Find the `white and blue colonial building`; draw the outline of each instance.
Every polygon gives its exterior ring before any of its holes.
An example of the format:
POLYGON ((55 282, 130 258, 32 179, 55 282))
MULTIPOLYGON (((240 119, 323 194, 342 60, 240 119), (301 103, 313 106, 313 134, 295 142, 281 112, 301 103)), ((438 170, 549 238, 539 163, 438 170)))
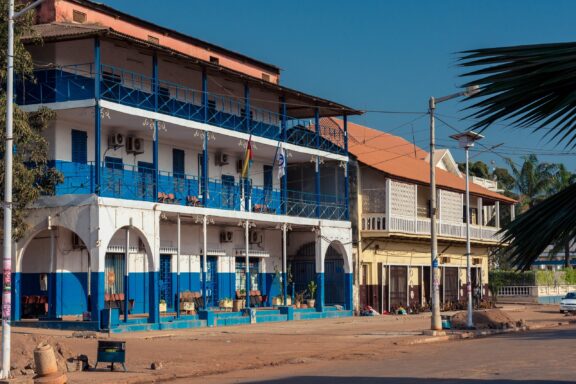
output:
POLYGON ((259 298, 250 304, 257 307, 251 321, 273 321, 351 315, 353 302, 351 225, 349 215, 347 116, 360 113, 354 109, 280 85, 280 70, 274 66, 86 0, 45 1, 38 11, 34 33, 43 39, 28 35, 24 40, 37 67, 34 80, 18 80, 15 85, 15 102, 27 112, 48 106, 57 116, 45 133, 52 165, 65 177, 52 196, 44 196, 28 209, 28 234, 14 245, 13 318, 16 323, 62 326, 120 331, 247 323, 251 318, 238 312, 222 313, 217 309, 222 298, 239 299, 248 291, 259 298), (310 281, 316 281, 315 308, 272 307, 276 297, 305 291, 310 281), (253 162, 247 178, 240 177, 247 141, 251 140, 253 162), (201 297, 193 311, 181 311, 182 294, 201 297), (285 151, 285 173, 279 176, 278 151, 285 151), (343 125, 325 123, 331 115, 343 118, 343 125))

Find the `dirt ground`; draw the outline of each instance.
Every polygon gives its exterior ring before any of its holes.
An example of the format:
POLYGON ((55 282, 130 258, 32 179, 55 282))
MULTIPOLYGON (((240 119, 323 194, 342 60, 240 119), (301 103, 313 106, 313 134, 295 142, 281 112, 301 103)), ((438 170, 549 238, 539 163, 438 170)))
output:
MULTIPOLYGON (((504 329, 522 325, 520 320, 518 320, 518 325, 506 311, 498 309, 494 309, 490 310, 483 310, 475 311, 472 318, 475 329, 504 329)), ((451 326, 455 329, 467 329, 467 311, 461 311, 454 314, 451 318, 451 326)))
MULTIPOLYGON (((99 366, 97 371, 68 373, 70 383, 136 383, 168 381, 178 378, 194 378, 233 371, 291 364, 298 370, 298 364, 321 360, 365 360, 373 357, 398 354, 406 339, 422 337, 422 331, 429 328, 430 318, 428 313, 419 315, 364 317, 259 324, 240 326, 124 334, 111 336, 112 340, 126 340, 128 372, 110 372, 105 365, 99 366), (155 371, 149 368, 153 362, 161 362, 162 368, 155 371)), ((90 365, 94 366, 98 339, 74 337, 73 332, 44 330, 25 328, 13 328, 12 367, 17 372, 30 368, 33 348, 41 342, 50 342, 59 352, 62 364, 64 358, 81 354, 88 356, 90 365)), ((557 306, 531 305, 527 306, 508 306, 490 316, 479 311, 478 315, 499 322, 505 319, 514 323, 522 321, 528 324, 552 324, 568 319, 559 313, 557 306)), ((108 339, 108 335, 97 333, 99 339, 108 339)))

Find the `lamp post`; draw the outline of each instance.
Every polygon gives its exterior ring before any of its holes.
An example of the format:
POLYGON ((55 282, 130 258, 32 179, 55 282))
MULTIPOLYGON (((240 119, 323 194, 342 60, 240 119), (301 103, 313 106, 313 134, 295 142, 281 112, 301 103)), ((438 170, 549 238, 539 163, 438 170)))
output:
POLYGON ((431 222, 431 267, 433 286, 432 295, 432 307, 431 330, 441 330, 442 328, 440 312, 439 277, 437 247, 436 220, 436 191, 435 153, 435 122, 434 113, 436 108, 436 104, 462 96, 466 97, 478 92, 479 86, 470 86, 464 91, 438 98, 430 97, 429 102, 430 128, 430 181, 431 195, 430 208, 431 222))
POLYGON ((466 277, 467 303, 467 326, 470 330, 474 327, 473 318, 472 292, 471 281, 471 262, 470 227, 470 204, 469 181, 469 149, 474 146, 474 142, 483 138, 485 136, 472 131, 467 131, 462 133, 449 136, 453 139, 458 141, 460 147, 465 149, 465 159, 466 163, 465 167, 466 175, 466 192, 465 201, 466 209, 465 213, 466 225, 466 268, 467 272, 466 277))
POLYGON ((18 12, 14 13, 14 0, 9 0, 8 17, 7 67, 6 104, 5 153, 5 183, 4 187, 3 260, 2 305, 2 369, 0 373, 0 379, 8 379, 10 374, 11 332, 10 328, 11 312, 12 308, 11 304, 12 244, 12 209, 13 147, 13 112, 14 42, 14 20, 41 4, 44 0, 35 1, 18 12))

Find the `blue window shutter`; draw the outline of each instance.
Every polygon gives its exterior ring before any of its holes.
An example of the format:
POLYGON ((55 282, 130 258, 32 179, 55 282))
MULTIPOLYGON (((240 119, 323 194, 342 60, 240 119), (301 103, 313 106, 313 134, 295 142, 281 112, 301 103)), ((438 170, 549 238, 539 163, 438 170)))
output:
POLYGON ((87 134, 85 131, 73 130, 71 131, 72 145, 72 162, 76 163, 87 164, 87 134))
POLYGON ((178 177, 182 177, 185 173, 185 154, 183 150, 177 149, 173 149, 173 175, 178 177))

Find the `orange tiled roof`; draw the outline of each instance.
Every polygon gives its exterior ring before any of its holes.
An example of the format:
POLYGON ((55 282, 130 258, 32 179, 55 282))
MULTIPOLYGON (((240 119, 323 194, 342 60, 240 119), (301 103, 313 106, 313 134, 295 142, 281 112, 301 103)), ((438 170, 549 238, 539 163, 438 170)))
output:
MULTIPOLYGON (((427 160, 428 152, 416 146, 412 143, 402 138, 371 128, 348 122, 349 152, 356 157, 360 162, 379 170, 394 178, 411 181, 421 184, 430 184, 430 168, 427 160)), ((465 192, 465 179, 447 171, 437 168, 436 175, 437 186, 447 189, 465 192)), ((514 200, 499 193, 491 191, 477 184, 470 183, 470 194, 513 204, 514 200)), ((325 118, 330 120, 330 124, 337 124, 341 127, 343 121, 333 118, 325 118)))

